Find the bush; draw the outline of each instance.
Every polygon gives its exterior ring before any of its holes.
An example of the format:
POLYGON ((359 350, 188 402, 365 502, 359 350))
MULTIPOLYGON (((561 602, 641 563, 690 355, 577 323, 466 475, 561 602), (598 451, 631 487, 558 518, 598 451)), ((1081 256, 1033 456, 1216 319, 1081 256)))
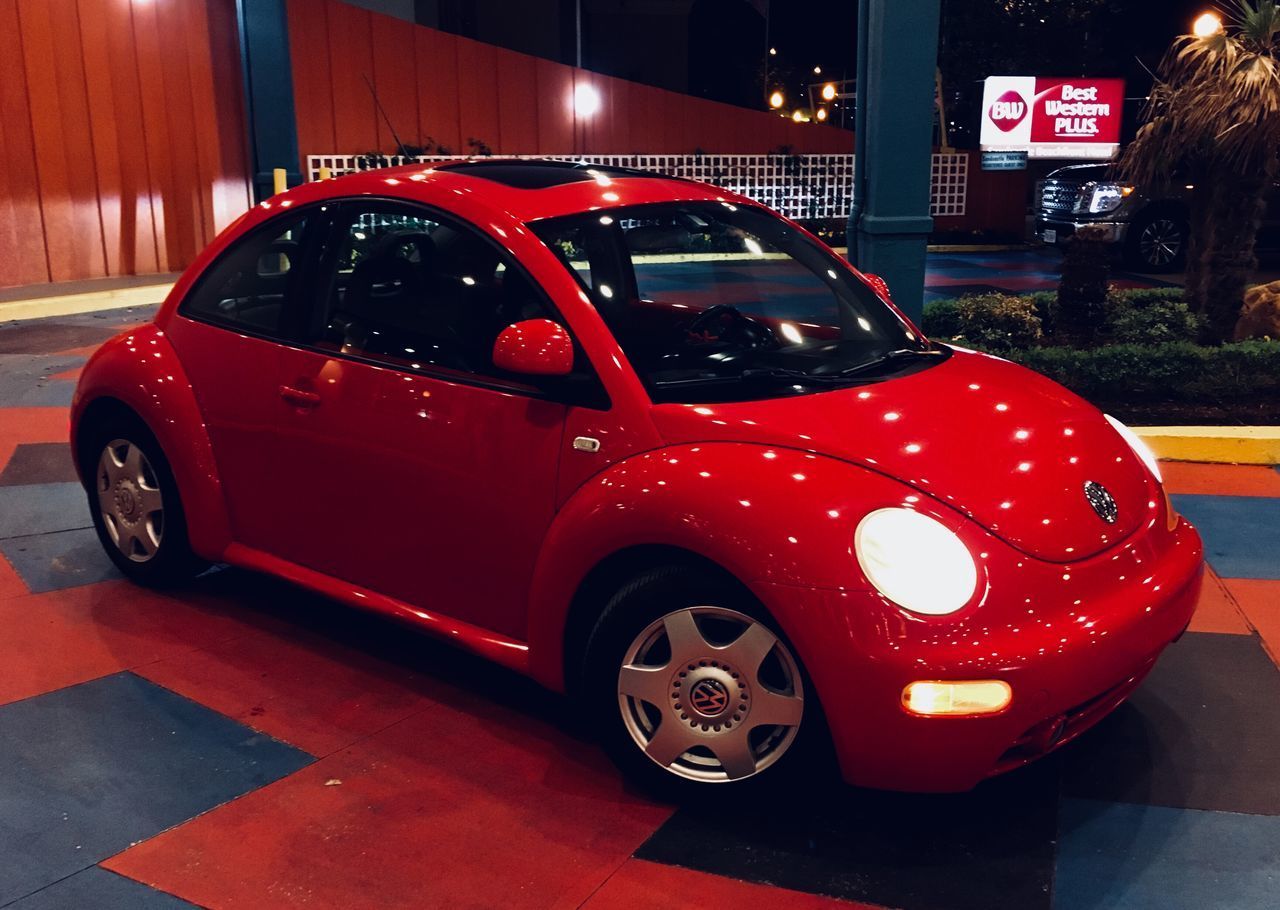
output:
POLYGON ((1250 341, 1214 347, 1203 346, 1181 341, 1153 345, 1119 344, 1093 349, 1043 347, 1004 353, 1010 359, 1044 374, 1086 398, 1101 399, 1129 398, 1140 400, 1218 400, 1280 393, 1280 344, 1263 341, 1250 341))
POLYGON ((994 351, 1003 351, 1030 347, 1043 339, 1042 323, 1033 300, 1026 296, 992 293, 977 295, 966 295, 958 299, 935 301, 925 309, 922 327, 926 335, 994 351))
POLYGON ((1121 344, 1161 344, 1179 341, 1196 341, 1204 330, 1204 319, 1191 311, 1178 292, 1176 296, 1163 288, 1159 293, 1125 293, 1113 290, 1108 297, 1107 329, 1113 342, 1121 344))

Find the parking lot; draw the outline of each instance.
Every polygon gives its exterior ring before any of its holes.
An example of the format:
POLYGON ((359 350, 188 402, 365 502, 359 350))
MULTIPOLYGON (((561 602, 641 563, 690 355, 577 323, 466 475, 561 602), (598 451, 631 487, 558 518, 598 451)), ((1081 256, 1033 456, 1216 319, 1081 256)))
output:
MULTIPOLYGON (((143 313, 120 311, 12 324, 0 332, 0 907, 493 906, 496 894, 507 907, 872 906, 907 908, 1272 907, 1280 877, 1280 473, 1273 468, 1167 464, 1164 471, 1176 506, 1201 528, 1212 568, 1196 620, 1130 702, 1099 727, 1051 758, 960 796, 907 796, 865 792, 824 780, 744 806, 670 806, 628 789, 570 705, 521 678, 395 625, 246 572, 215 569, 181 592, 155 593, 122 582, 98 547, 66 445, 67 409, 78 370, 95 345, 143 313)), ((935 256, 931 290, 1041 281, 1042 256, 999 260, 935 256)))

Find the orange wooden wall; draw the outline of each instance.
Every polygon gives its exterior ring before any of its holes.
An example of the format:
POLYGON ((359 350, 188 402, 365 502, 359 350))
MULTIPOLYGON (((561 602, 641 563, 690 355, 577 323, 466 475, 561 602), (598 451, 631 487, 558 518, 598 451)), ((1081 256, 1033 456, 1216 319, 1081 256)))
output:
POLYGON ((496 154, 649 153, 691 153, 696 149, 720 153, 764 153, 788 144, 797 152, 853 152, 852 133, 820 124, 797 124, 773 114, 705 100, 578 69, 377 14, 334 0, 288 0, 289 28, 301 154, 395 152, 395 142, 376 109, 363 76, 368 76, 403 143, 421 145, 430 137, 456 154, 469 154, 468 138, 480 139, 496 154), (602 109, 590 118, 575 117, 571 102, 578 81, 590 82, 602 96, 602 109))
POLYGON ((248 171, 234 0, 0 0, 0 286, 171 271, 185 266, 214 235, 250 205, 248 171))

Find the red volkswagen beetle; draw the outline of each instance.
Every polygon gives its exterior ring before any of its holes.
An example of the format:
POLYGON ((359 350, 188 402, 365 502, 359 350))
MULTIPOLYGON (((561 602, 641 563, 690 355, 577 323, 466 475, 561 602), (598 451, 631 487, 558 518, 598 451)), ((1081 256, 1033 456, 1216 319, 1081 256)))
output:
POLYGON ((1127 429, 1054 383, 1000 359, 928 341, 871 282, 794 224, 720 188, 645 173, 549 162, 492 160, 374 172, 300 187, 259 205, 224 233, 183 276, 153 322, 108 341, 85 368, 73 406, 73 443, 100 538, 117 567, 139 583, 174 582, 216 561, 271 573, 346 602, 401 618, 581 699, 616 761, 654 785, 742 787, 784 773, 813 747, 830 742, 848 782, 922 792, 965 789, 1065 744, 1120 704, 1189 622, 1201 580, 1202 545, 1163 493, 1157 464, 1127 429))

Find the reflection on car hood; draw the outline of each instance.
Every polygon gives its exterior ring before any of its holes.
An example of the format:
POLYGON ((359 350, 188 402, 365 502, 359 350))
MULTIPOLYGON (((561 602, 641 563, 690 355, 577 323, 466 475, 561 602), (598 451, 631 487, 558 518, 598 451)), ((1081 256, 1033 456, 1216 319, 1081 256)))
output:
POLYGON ((894 477, 954 507, 1022 551, 1049 561, 1069 562, 1089 557, 1121 540, 1155 515, 1157 491, 1144 465, 1096 408, 1044 377, 1000 359, 959 350, 950 359, 933 368, 895 380, 794 397, 724 404, 654 406, 653 413, 659 431, 672 444, 708 441, 737 441, 802 449, 841 459, 894 477), (1084 494, 1086 481, 1103 485, 1119 507, 1115 524, 1104 522, 1084 494))

